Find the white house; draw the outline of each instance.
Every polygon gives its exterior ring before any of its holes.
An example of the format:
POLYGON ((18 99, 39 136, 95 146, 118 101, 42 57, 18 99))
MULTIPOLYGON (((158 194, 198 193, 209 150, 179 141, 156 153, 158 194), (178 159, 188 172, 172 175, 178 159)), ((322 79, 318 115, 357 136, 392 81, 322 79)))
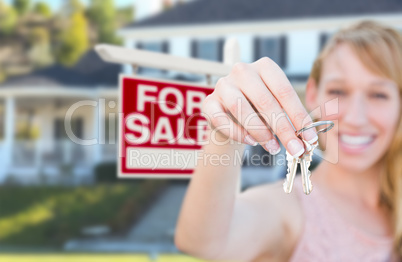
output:
POLYGON ((110 123, 110 119, 117 119, 117 89, 118 75, 121 70, 121 66, 103 62, 94 51, 90 51, 72 68, 66 68, 56 65, 22 76, 11 78, 1 85, 0 92, 1 105, 0 110, 2 127, 0 149, 0 155, 2 166, 0 170, 0 182, 11 179, 24 183, 36 182, 40 178, 45 178, 50 181, 64 173, 69 176, 71 181, 77 183, 91 182, 93 169, 97 163, 116 160, 116 132, 115 123, 110 123), (65 121, 69 111, 71 116, 71 133, 65 130, 65 121), (75 142, 69 137, 76 137, 75 142))
MULTIPOLYGON (((172 9, 155 16, 136 22, 119 30, 119 34, 125 39, 125 46, 129 48, 139 48, 167 53, 178 56, 191 57, 218 61, 222 60, 222 47, 225 39, 234 37, 239 41, 242 62, 252 62, 264 56, 272 58, 284 70, 296 91, 303 97, 306 81, 314 60, 321 49, 333 32, 354 22, 367 19, 374 20, 402 29, 402 3, 394 0, 354 0, 325 1, 307 0, 302 1, 292 0, 197 0, 183 5, 179 5, 172 9)), ((253 147, 251 153, 266 154, 262 147, 253 147)), ((159 72, 162 76, 177 77, 177 72, 159 72)), ((133 73, 131 65, 124 65, 124 72, 129 74, 133 73)), ((205 76, 199 76, 202 80, 205 76)))
MULTIPOLYGON (((196 0, 180 4, 154 16, 133 23, 118 31, 124 39, 125 46, 131 48, 139 48, 186 57, 193 57, 218 61, 222 59, 222 42, 229 37, 236 37, 239 42, 242 62, 251 62, 263 56, 268 56, 275 60, 284 70, 296 89, 302 93, 313 61, 326 39, 337 29, 352 22, 364 19, 373 19, 402 29, 402 2, 395 0, 357 0, 353 1, 341 0, 337 1, 295 0, 196 0)), ((0 183, 8 177, 13 177, 25 181, 35 180, 39 175, 58 176, 67 168, 78 179, 91 178, 93 167, 98 163, 116 160, 115 130, 110 117, 117 114, 117 85, 119 72, 133 74, 132 65, 119 66, 102 62, 94 52, 89 52, 72 70, 55 66, 24 76, 9 80, 1 85, 0 90, 0 157, 2 164, 0 171, 0 183), (72 134, 94 145, 80 145, 72 141, 66 134, 64 127, 65 115, 70 107, 80 101, 84 101, 85 106, 79 107, 72 116, 72 134)), ((203 81, 206 77, 146 68, 140 68, 138 73, 157 77, 196 81, 203 81)))
MULTIPOLYGON (((308 74, 314 59, 324 43, 332 33, 340 27, 364 19, 373 19, 402 29, 402 3, 392 0, 322 1, 308 0, 304 1, 288 0, 198 0, 179 5, 158 15, 136 22, 119 30, 119 34, 125 39, 125 45, 130 48, 140 48, 155 51, 165 52, 180 56, 189 56, 218 61, 222 59, 222 50, 223 40, 235 36, 239 41, 241 52, 241 61, 246 62, 252 62, 263 56, 268 56, 274 59, 284 70, 291 80, 304 80, 308 74)), ((133 69, 129 66, 125 66, 124 73, 131 73, 133 69)))

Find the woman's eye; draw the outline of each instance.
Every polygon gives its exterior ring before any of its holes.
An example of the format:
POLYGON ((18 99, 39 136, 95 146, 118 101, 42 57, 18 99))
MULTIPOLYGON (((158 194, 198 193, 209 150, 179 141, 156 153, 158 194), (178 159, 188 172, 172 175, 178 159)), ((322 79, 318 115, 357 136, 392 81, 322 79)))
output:
POLYGON ((328 94, 332 95, 341 96, 346 94, 346 92, 340 89, 330 89, 328 92, 328 94))
POLYGON ((372 98, 381 99, 388 99, 388 95, 387 95, 383 93, 373 93, 370 95, 372 98))

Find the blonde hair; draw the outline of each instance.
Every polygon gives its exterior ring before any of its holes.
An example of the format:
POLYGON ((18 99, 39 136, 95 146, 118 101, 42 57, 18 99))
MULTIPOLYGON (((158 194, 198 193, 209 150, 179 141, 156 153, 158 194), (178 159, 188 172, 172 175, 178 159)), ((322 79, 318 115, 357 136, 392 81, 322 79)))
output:
MULTIPOLYGON (((314 80, 318 86, 320 79, 323 62, 328 55, 338 44, 343 43, 349 44, 362 62, 374 73, 392 80, 398 84, 400 101, 402 102, 402 37, 400 33, 394 29, 372 21, 362 21, 340 31, 333 35, 315 61, 310 76, 314 80)), ((399 121, 394 137, 388 150, 383 159, 385 164, 383 172, 381 175, 381 204, 388 208, 392 215, 392 219, 394 234, 394 241, 396 253, 402 258, 402 122, 401 118, 402 114, 402 107, 401 105, 399 121)))

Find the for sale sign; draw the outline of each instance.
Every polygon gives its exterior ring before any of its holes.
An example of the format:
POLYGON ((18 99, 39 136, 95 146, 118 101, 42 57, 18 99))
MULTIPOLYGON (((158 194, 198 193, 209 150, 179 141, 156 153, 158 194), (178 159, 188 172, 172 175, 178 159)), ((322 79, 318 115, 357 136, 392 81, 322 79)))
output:
POLYGON ((119 89, 120 114, 119 129, 119 151, 118 168, 119 177, 131 178, 150 177, 188 178, 193 171, 197 160, 197 155, 202 146, 202 142, 206 140, 207 121, 202 115, 201 111, 202 103, 206 96, 213 91, 213 87, 202 86, 170 81, 164 81, 121 75, 119 89))

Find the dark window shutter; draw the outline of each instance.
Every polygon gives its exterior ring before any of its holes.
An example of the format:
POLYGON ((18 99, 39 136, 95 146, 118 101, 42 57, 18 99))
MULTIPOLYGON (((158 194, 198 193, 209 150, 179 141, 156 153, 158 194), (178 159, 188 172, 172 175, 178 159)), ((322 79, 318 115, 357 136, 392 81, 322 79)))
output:
MULTIPOLYGON (((135 48, 137 49, 141 49, 139 50, 143 49, 143 43, 139 42, 137 42, 135 48)), ((138 66, 136 72, 137 74, 141 74, 143 70, 142 67, 138 66)))
POLYGON ((287 65, 287 40, 286 36, 281 36, 279 39, 280 43, 279 44, 280 48, 279 61, 279 66, 283 68, 285 68, 287 65))
POLYGON ((83 137, 83 119, 81 118, 76 118, 74 122, 75 122, 75 128, 73 130, 74 133, 77 138, 82 139, 83 137))
POLYGON ((57 139, 61 139, 61 126, 60 119, 55 119, 54 122, 54 139, 59 140, 57 139))
POLYGON ((327 42, 329 38, 329 34, 327 33, 322 33, 320 34, 319 43, 319 50, 321 51, 327 42))
MULTIPOLYGON (((161 52, 163 53, 167 53, 165 54, 169 53, 169 42, 167 41, 163 41, 161 44, 161 52)), ((167 70, 163 70, 159 71, 162 72, 164 74, 168 73, 167 72, 167 70)))
POLYGON ((223 61, 224 45, 224 41, 226 41, 222 38, 218 40, 218 48, 217 46, 218 50, 218 61, 222 62, 223 61))
POLYGON ((197 42, 196 40, 192 40, 191 43, 191 57, 196 58, 198 56, 197 47, 197 42))
POLYGON ((169 53, 169 45, 168 41, 163 41, 162 44, 162 50, 160 50, 164 53, 169 53))
POLYGON ((255 37, 254 40, 254 59, 255 61, 261 58, 260 49, 260 39, 261 41, 260 37, 255 37))

